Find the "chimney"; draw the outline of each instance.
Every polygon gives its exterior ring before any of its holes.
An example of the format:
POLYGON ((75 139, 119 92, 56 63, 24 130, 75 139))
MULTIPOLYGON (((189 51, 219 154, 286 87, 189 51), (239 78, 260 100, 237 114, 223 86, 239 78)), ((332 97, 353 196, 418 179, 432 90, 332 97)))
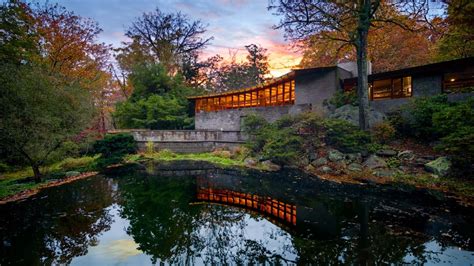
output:
MULTIPOLYGON (((351 73, 352 77, 358 77, 357 64, 355 61, 350 61, 352 62, 339 63, 338 62, 337 67, 341 68, 351 73)), ((372 74, 372 65, 370 61, 367 61, 368 65, 368 73, 369 75, 372 74)))

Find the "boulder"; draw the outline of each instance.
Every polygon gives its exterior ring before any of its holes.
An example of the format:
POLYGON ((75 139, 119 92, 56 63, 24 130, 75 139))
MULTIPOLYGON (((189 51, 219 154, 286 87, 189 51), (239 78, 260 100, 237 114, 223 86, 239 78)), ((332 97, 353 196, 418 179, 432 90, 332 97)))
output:
MULTIPOLYGON (((335 109, 330 115, 329 113, 329 118, 343 119, 357 126, 359 125, 359 108, 358 106, 354 106, 350 104, 348 104, 335 109)), ((379 123, 385 120, 386 118, 385 114, 381 112, 375 111, 374 109, 370 109, 369 112, 369 124, 372 125, 379 123)))
POLYGON ((333 162, 336 162, 341 161, 345 159, 345 155, 337 150, 329 150, 328 153, 328 159, 333 162))
POLYGON ((322 166, 317 169, 318 171, 323 173, 328 174, 333 172, 333 169, 327 166, 322 166))
POLYGON ((392 157, 397 155, 397 151, 389 149, 381 149, 383 150, 378 150, 376 153, 376 155, 386 157, 392 157))
POLYGON ((386 168, 387 166, 387 164, 384 159, 381 158, 376 155, 371 155, 363 164, 363 166, 369 168, 369 169, 386 168))
POLYGON ((247 166, 248 166, 252 167, 257 165, 257 161, 253 158, 247 158, 244 160, 244 164, 247 166))
POLYGON ((360 153, 349 153, 351 154, 346 154, 346 161, 349 163, 353 162, 360 163, 362 162, 362 154, 360 153))
POLYGON ((318 157, 316 151, 310 151, 308 154, 308 158, 310 162, 311 162, 317 159, 318 157))
POLYGON ((376 169, 373 174, 378 177, 392 177, 395 173, 395 171, 390 169, 376 169))
POLYGON ((316 166, 314 167, 318 167, 324 165, 328 163, 328 160, 324 157, 322 157, 318 159, 312 162, 311 161, 311 165, 316 166))
POLYGON ((358 172, 362 171, 362 165, 358 163, 352 162, 354 163, 349 164, 347 168, 349 170, 354 172, 358 172))
POLYGON ((399 152, 397 156, 399 159, 404 160, 410 160, 410 161, 414 159, 415 157, 414 153, 412 152, 414 151, 409 150, 405 150, 400 152, 399 152))
POLYGON ((263 165, 269 170, 272 171, 279 171, 281 168, 281 166, 274 163, 269 160, 265 160, 267 161, 263 161, 262 164, 263 165))
POLYGON ((446 176, 449 172, 451 168, 451 162, 446 158, 448 157, 440 157, 435 160, 429 162, 424 165, 426 170, 439 176, 446 176))

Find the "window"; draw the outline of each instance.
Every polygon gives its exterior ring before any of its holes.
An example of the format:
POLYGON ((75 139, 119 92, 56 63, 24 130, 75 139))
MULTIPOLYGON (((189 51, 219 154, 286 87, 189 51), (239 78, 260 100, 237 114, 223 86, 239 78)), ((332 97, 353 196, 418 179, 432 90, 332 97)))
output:
POLYGON ((471 67, 462 72, 448 73, 445 74, 443 80, 444 80, 443 85, 443 91, 447 93, 457 93, 474 92, 474 67, 471 67))
POLYGON ((294 103, 295 96, 294 89, 295 89, 294 80, 282 82, 269 86, 258 88, 253 88, 242 92, 229 93, 196 99, 195 106, 195 112, 204 111, 208 112, 211 111, 215 111, 227 109, 249 107, 268 106, 292 104, 294 103))
POLYGON ((412 80, 410 76, 405 77, 380 80, 376 80, 369 84, 369 94, 372 100, 377 99, 398 98, 411 97, 412 93, 412 80))

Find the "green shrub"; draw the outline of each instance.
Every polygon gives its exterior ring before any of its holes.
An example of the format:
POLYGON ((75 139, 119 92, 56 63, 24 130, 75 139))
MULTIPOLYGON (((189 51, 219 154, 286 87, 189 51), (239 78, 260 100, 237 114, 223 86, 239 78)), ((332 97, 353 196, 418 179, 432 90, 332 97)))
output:
POLYGON ((83 167, 86 167, 90 165, 96 160, 98 156, 93 157, 87 156, 83 156, 85 157, 75 158, 67 158, 62 161, 59 163, 59 167, 64 170, 68 170, 75 169, 83 167))
POLYGON ((440 144, 435 147, 436 150, 444 152, 448 154, 453 162, 453 166, 458 173, 456 174, 470 174, 473 178, 472 174, 474 171, 473 167, 474 161, 474 125, 460 126, 462 127, 453 128, 452 133, 440 139, 440 144))
POLYGON ((0 173, 4 173, 9 171, 10 169, 10 168, 7 164, 0 162, 0 173))
POLYGON ((366 145, 370 143, 370 137, 368 133, 360 130, 358 127, 344 120, 334 119, 326 119, 325 121, 326 133, 325 142, 330 145, 344 152, 356 152, 361 151, 366 149, 366 145))
POLYGON ((351 91, 347 92, 337 91, 334 95, 329 101, 329 103, 333 105, 337 108, 347 104, 350 104, 354 106, 358 106, 358 102, 356 89, 351 91))
POLYGON ((293 130, 289 128, 273 131, 268 140, 264 145, 262 154, 264 159, 268 159, 276 163, 285 165, 294 163, 300 154, 302 150, 302 138, 299 136, 294 134, 293 130))
POLYGON ((446 107, 432 114, 432 124, 434 129, 441 138, 450 134, 454 131, 464 126, 474 126, 474 100, 470 98, 470 100, 463 102, 458 103, 448 107, 446 107))
POLYGON ((137 149, 137 145, 132 135, 123 133, 119 134, 110 134, 105 136, 104 139, 96 141, 93 146, 94 153, 98 154, 98 153, 102 154, 99 164, 102 166, 109 164, 116 163, 120 162, 125 154, 135 153, 137 149))
POLYGON ((421 140, 430 141, 438 138, 439 136, 438 132, 434 126, 432 118, 434 113, 436 113, 450 106, 447 100, 447 95, 438 95, 427 98, 415 98, 407 104, 401 107, 399 112, 391 115, 390 120, 397 130, 402 134, 408 136, 415 137, 421 140))
POLYGON ((382 143, 386 143, 394 138, 396 131, 394 127, 388 122, 382 122, 375 124, 371 129, 371 133, 374 139, 378 142, 382 143))
POLYGON ((268 122, 262 117, 256 114, 250 114, 246 116, 245 116, 242 122, 242 130, 247 133, 252 134, 256 132, 260 129, 268 125, 268 122))
POLYGON ((147 141, 146 146, 146 153, 149 154, 153 154, 155 152, 154 147, 154 142, 152 141, 147 141))

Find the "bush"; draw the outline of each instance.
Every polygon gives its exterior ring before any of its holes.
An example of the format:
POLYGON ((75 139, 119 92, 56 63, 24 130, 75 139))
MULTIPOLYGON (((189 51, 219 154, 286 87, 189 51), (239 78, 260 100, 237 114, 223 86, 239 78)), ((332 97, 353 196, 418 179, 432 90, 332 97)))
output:
POLYGON ((453 132, 444 137, 440 141, 441 143, 435 147, 436 150, 441 151, 447 153, 450 157, 453 163, 453 165, 458 174, 472 174, 474 171, 473 167, 474 161, 474 125, 469 125, 453 128, 453 132))
POLYGON ((438 132, 434 126, 432 118, 434 113, 441 111, 450 106, 447 100, 447 95, 437 95, 437 96, 426 98, 416 98, 409 103, 401 107, 399 112, 391 115, 390 120, 397 130, 402 134, 408 136, 415 137, 421 140, 431 141, 436 139, 439 137, 438 132))
POLYGON ((101 166, 105 165, 120 162, 125 154, 135 153, 137 149, 137 145, 132 135, 123 133, 119 134, 110 134, 105 136, 104 139, 96 141, 93 146, 94 151, 97 155, 98 153, 102 154, 100 161, 101 166))
POLYGON ((4 173, 9 171, 10 169, 10 168, 7 164, 0 162, 0 173, 4 173))
POLYGON ((384 144, 393 139, 395 135, 396 131, 394 127, 388 122, 382 122, 375 124, 371 129, 371 133, 373 137, 376 141, 384 144))
POLYGON ((347 92, 337 91, 334 95, 329 101, 329 103, 333 105, 337 108, 347 104, 350 104, 354 106, 358 106, 358 102, 356 90, 354 90, 347 92))
POLYGON ((324 120, 313 113, 304 113, 294 116, 285 116, 272 123, 268 123, 257 117, 252 117, 250 122, 244 120, 245 125, 252 125, 252 127, 246 127, 251 137, 247 144, 253 155, 259 156, 263 159, 269 159, 277 163, 284 164, 291 164, 298 160, 299 156, 308 155, 305 153, 314 151, 315 146, 325 142, 342 151, 349 152, 355 152, 365 150, 368 143, 370 143, 370 136, 365 132, 360 130, 355 126, 350 123, 343 120, 329 119, 324 120))
POLYGON ((358 127, 344 120, 334 119, 325 120, 326 133, 325 142, 330 145, 344 152, 358 152, 366 149, 366 145, 370 143, 370 137, 368 133, 360 130, 358 127))
POLYGON ((285 165, 294 163, 300 154, 302 150, 302 138, 294 133, 291 128, 284 129, 273 131, 268 140, 265 144, 263 148, 262 154, 264 159, 268 159, 276 163, 285 165))
POLYGON ((470 98, 470 100, 463 102, 458 103, 440 110, 432 114, 432 122, 433 128, 441 138, 450 134, 455 130, 464 126, 474 126, 474 100, 470 98))
POLYGON ((98 156, 94 157, 86 156, 85 157, 75 158, 67 158, 62 161, 59 163, 59 167, 64 170, 68 170, 75 169, 88 166, 92 164, 97 157, 98 156))
POLYGON ((242 130, 247 133, 252 134, 256 132, 262 128, 268 125, 268 122, 262 117, 256 114, 250 114, 246 116, 245 116, 242 123, 242 130))

